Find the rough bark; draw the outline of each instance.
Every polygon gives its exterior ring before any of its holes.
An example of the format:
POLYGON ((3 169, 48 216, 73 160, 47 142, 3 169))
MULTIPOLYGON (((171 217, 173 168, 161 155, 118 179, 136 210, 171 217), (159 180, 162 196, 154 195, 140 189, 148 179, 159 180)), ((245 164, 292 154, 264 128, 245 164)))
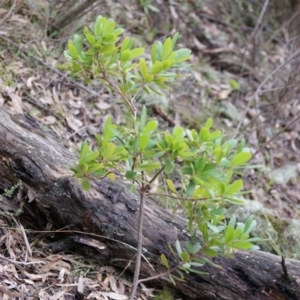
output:
MULTIPOLYGON (((21 115, 15 115, 0 108, 0 189, 8 188, 21 179, 27 199, 25 216, 31 214, 32 222, 38 223, 43 215, 58 228, 67 227, 71 230, 97 234, 103 236, 90 239, 86 236, 74 232, 73 239, 77 241, 86 239, 85 244, 91 244, 98 249, 99 256, 105 259, 115 266, 126 267, 135 254, 137 230, 138 206, 137 197, 128 191, 125 185, 107 180, 92 183, 92 189, 85 194, 76 180, 72 176, 68 169, 76 159, 72 153, 65 149, 52 137, 50 133, 41 131, 37 123, 21 115)), ((237 252, 235 259, 225 258, 218 258, 213 261, 222 266, 222 270, 209 265, 203 269, 210 275, 187 275, 184 282, 178 282, 175 288, 193 299, 296 299, 300 299, 300 261, 286 259, 286 263, 289 279, 284 276, 281 264, 281 258, 271 254, 258 251, 252 252, 237 252)), ((143 244, 145 257, 149 260, 154 269, 144 259, 142 263, 142 276, 147 277, 164 271, 159 257, 162 252, 171 257, 166 244, 174 244, 177 239, 182 242, 187 238, 184 228, 184 219, 171 215, 148 199, 145 211, 144 235, 143 244)), ((7 201, 0 202, 0 208, 14 210, 15 206, 7 201)), ((161 278, 160 282, 164 281, 169 283, 168 278, 161 278)), ((128 269, 132 271, 134 267, 133 261, 128 269)))

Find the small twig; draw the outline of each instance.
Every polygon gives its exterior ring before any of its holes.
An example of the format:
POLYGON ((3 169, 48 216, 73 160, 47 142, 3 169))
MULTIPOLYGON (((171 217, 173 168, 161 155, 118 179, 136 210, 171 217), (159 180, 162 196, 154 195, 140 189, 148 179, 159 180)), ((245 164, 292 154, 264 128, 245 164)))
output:
MULTIPOLYGON (((117 279, 118 281, 120 277, 121 279, 121 277, 129 267, 135 258, 137 256, 134 256, 127 264, 120 274, 118 275, 117 279)), ((117 261, 117 259, 113 260, 116 261, 117 261)))
POLYGON ((283 23, 280 27, 276 29, 272 35, 267 41, 265 44, 266 46, 269 45, 274 38, 284 27, 288 27, 291 23, 300 13, 300 6, 289 19, 283 23))
POLYGON ((106 81, 113 89, 116 93, 118 93, 127 104, 132 112, 134 116, 135 119, 136 117, 136 107, 133 105, 132 104, 120 89, 105 76, 104 75, 102 79, 106 81))
POLYGON ((284 66, 291 60, 297 56, 300 52, 300 49, 298 49, 295 53, 288 58, 287 61, 286 61, 281 64, 270 73, 260 84, 254 93, 250 98, 249 96, 248 104, 240 121, 237 126, 235 131, 233 135, 233 139, 234 138, 236 137, 243 122, 247 114, 249 109, 253 102, 258 96, 261 91, 262 88, 268 80, 284 66))
MULTIPOLYGON (((163 196, 171 198, 178 200, 185 201, 206 201, 209 199, 207 198, 193 198, 181 197, 173 195, 161 193, 147 193, 146 196, 163 196)), ((215 197, 217 198, 213 198, 213 200, 221 200, 225 198, 223 197, 215 197)))
MULTIPOLYGON (((254 153, 252 157, 256 156, 259 152, 263 149, 274 140, 281 134, 281 131, 278 131, 270 140, 265 143, 254 153)), ((287 124, 285 128, 286 129, 290 128, 291 126, 299 120, 300 120, 300 115, 296 117, 287 124)))
POLYGON ((147 186, 146 185, 146 189, 147 191, 149 187, 150 188, 151 185, 154 181, 161 173, 165 168, 165 166, 163 166, 153 177, 149 182, 147 186))
POLYGON ((16 265, 31 265, 41 263, 41 264, 45 264, 47 262, 42 261, 26 262, 21 262, 10 259, 5 257, 0 254, 0 259, 7 261, 16 265))
POLYGON ((167 115, 167 114, 163 112, 163 110, 159 107, 155 105, 153 105, 153 110, 164 119, 171 125, 174 126, 176 125, 176 122, 168 116, 167 115))
POLYGON ((260 53, 262 44, 260 40, 262 39, 262 34, 261 34, 263 26, 264 17, 268 6, 269 4, 269 0, 265 0, 263 7, 258 18, 254 29, 250 37, 252 41, 252 67, 255 67, 257 63, 257 57, 260 53))
POLYGON ((26 246, 27 252, 31 258, 32 256, 32 251, 30 246, 28 240, 24 227, 12 216, 12 217, 14 221, 20 229, 22 233, 23 238, 26 246))
POLYGON ((251 36, 252 38, 252 39, 256 37, 258 33, 258 32, 261 28, 262 23, 263 19, 264 16, 266 11, 269 4, 269 0, 265 0, 264 4, 257 21, 254 29, 251 36))
POLYGON ((0 22, 0 26, 7 20, 10 18, 14 11, 16 7, 17 1, 19 0, 14 0, 14 2, 11 7, 9 11, 8 12, 0 22))
POLYGON ((281 256, 281 264, 283 271, 284 276, 288 281, 289 279, 289 275, 287 269, 287 267, 285 261, 285 257, 283 256, 281 256))
MULTIPOLYGON (((138 241, 135 268, 133 280, 133 285, 129 296, 129 300, 133 300, 136 293, 139 282, 140 269, 141 265, 142 250, 143 244, 143 230, 144 210, 145 201, 146 187, 144 183, 142 185, 142 187, 140 193, 140 205, 139 209, 138 230, 138 241)), ((145 175, 143 171, 142 174, 142 183, 145 179, 145 175)))

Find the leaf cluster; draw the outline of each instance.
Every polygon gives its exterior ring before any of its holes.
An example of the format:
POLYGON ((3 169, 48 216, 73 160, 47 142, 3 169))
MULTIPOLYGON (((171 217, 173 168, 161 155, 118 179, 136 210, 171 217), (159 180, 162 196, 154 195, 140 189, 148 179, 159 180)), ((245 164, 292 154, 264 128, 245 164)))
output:
POLYGON ((113 19, 108 19, 102 16, 98 16, 92 29, 85 27, 83 36, 75 34, 73 40, 69 40, 67 49, 64 53, 68 61, 60 67, 68 71, 73 75, 84 79, 85 83, 91 83, 92 80, 99 79, 106 87, 115 91, 132 107, 132 96, 139 92, 153 93, 161 95, 161 90, 168 89, 167 82, 176 78, 177 74, 169 70, 189 58, 191 50, 183 48, 176 50, 175 49, 179 35, 177 32, 172 38, 168 37, 163 43, 159 41, 152 46, 151 55, 151 59, 142 58, 145 49, 142 47, 134 47, 134 38, 126 37, 120 42, 120 37, 124 30, 121 28, 117 28, 113 19))

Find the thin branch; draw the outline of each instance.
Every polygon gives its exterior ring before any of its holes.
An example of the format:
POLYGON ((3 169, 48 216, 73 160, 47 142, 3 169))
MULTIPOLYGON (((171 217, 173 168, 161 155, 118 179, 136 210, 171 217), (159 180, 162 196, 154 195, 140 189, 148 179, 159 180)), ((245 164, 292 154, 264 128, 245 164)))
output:
POLYGON ((258 33, 261 28, 262 23, 264 15, 265 15, 267 8, 269 4, 269 0, 265 0, 263 7, 257 21, 254 29, 252 33, 252 38, 255 38, 256 37, 258 33))
POLYGON ((146 187, 147 190, 154 181, 161 173, 165 168, 165 166, 163 166, 154 176, 149 182, 147 186, 146 187))
MULTIPOLYGON (((171 198, 178 200, 185 201, 206 201, 209 199, 207 198, 193 198, 181 197, 168 194, 160 193, 147 193, 146 196, 163 196, 171 198)), ((214 198, 209 200, 220 200, 225 199, 222 197, 218 197, 214 198)))
MULTIPOLYGON (((270 140, 265 143, 254 153, 252 157, 256 156, 259 152, 263 149, 274 140, 281 134, 281 131, 278 131, 270 140)), ((296 117, 287 124, 285 128, 287 129, 291 127, 294 124, 300 120, 300 115, 296 117)))
POLYGON ((0 27, 3 23, 4 25, 4 22, 10 18, 14 11, 16 7, 17 3, 18 0, 14 0, 14 2, 11 7, 9 11, 8 12, 0 22, 0 27))
POLYGON ((300 13, 300 5, 299 7, 290 18, 286 21, 278 28, 277 28, 270 38, 269 38, 265 44, 267 46, 269 45, 276 36, 284 27, 288 27, 293 21, 300 13))
POLYGON ((28 265, 39 264, 39 263, 41 264, 45 264, 45 261, 41 261, 25 262, 21 262, 10 259, 5 257, 0 254, 0 260, 4 260, 9 262, 15 265, 28 265))
POLYGON ((298 49, 295 53, 288 58, 287 61, 286 61, 281 64, 270 73, 260 84, 254 93, 250 98, 249 96, 248 104, 240 121, 237 126, 233 136, 234 139, 236 137, 243 122, 249 110, 249 109, 253 102, 258 96, 261 91, 262 88, 271 77, 276 73, 284 66, 290 61, 298 55, 299 55, 300 51, 300 49, 298 49))
POLYGON ((106 81, 115 91, 117 93, 118 93, 127 104, 131 110, 134 115, 134 118, 136 118, 136 109, 124 94, 118 87, 113 84, 115 83, 113 83, 105 76, 104 75, 102 79, 106 81))
MULTIPOLYGON (((145 200, 146 188, 145 184, 143 182, 142 187, 140 194, 140 208, 139 212, 138 229, 138 242, 136 259, 133 283, 132 289, 129 296, 129 300, 133 300, 136 293, 139 282, 140 269, 141 265, 142 249, 143 245, 142 240, 143 242, 143 230, 144 210, 145 200)), ((144 172, 142 172, 142 181, 144 182, 144 172)))

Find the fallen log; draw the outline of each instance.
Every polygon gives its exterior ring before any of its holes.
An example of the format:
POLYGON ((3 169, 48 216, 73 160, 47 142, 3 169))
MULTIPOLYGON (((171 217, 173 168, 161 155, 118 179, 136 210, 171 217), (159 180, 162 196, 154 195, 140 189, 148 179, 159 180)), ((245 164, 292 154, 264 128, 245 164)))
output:
MULTIPOLYGON (((72 177, 69 168, 76 161, 76 157, 69 151, 60 145, 51 134, 41 130, 38 124, 31 119, 19 114, 15 114, 0 108, 0 191, 10 187, 20 180, 28 200, 25 206, 25 214, 31 215, 32 221, 38 224, 43 215, 57 228, 67 227, 74 232, 73 239, 78 241, 86 239, 85 235, 78 235, 75 231, 97 234, 101 236, 82 243, 91 244, 98 249, 99 255, 112 265, 125 268, 136 254, 137 238, 138 200, 137 196, 129 192, 126 187, 122 184, 108 180, 104 180, 92 183, 92 189, 85 194, 76 179, 72 177)), ((281 257, 260 251, 246 252, 238 251, 233 259, 221 257, 214 259, 214 263, 219 264, 222 270, 207 264, 203 269, 208 275, 187 274, 184 282, 178 282, 175 288, 192 299, 228 299, 232 300, 253 299, 300 299, 300 261, 286 259, 285 263, 287 274, 282 270, 281 257)), ((146 202, 143 244, 143 253, 145 258, 142 262, 141 277, 147 277, 155 275, 165 270, 160 261, 160 254, 164 252, 167 257, 172 257, 168 248, 168 243, 174 245, 176 240, 183 242, 188 238, 185 229, 185 222, 184 218, 173 216, 150 200, 146 202)), ((12 210, 16 207, 2 200, 0 208, 12 210)), ((161 277, 158 281, 170 284, 168 277, 161 277)), ((134 271, 134 261, 129 264, 128 270, 134 271)))

